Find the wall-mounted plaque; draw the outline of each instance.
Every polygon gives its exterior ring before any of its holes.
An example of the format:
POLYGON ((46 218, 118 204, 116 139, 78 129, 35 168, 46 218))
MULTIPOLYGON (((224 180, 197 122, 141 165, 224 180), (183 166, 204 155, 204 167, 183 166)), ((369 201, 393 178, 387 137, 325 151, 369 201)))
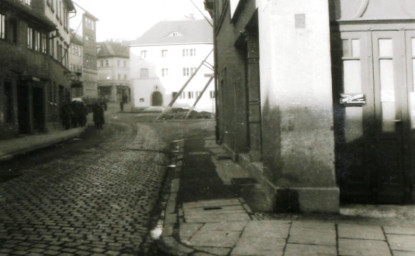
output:
POLYGON ((365 95, 361 93, 357 94, 340 94, 341 98, 340 99, 340 104, 344 105, 345 106, 362 106, 366 104, 365 95))

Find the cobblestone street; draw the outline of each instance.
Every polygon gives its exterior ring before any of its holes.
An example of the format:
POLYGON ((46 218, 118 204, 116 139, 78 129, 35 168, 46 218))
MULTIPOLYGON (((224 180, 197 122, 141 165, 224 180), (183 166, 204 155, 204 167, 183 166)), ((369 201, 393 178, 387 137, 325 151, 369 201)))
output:
POLYGON ((150 228, 151 212, 158 198, 164 175, 167 156, 164 152, 166 144, 149 125, 123 122, 113 122, 101 130, 94 130, 91 132, 104 133, 106 129, 114 129, 110 136, 104 135, 105 140, 95 146, 82 148, 78 153, 62 155, 45 163, 38 163, 19 171, 19 177, 0 183, 0 255, 140 255, 146 245, 146 238, 150 228))

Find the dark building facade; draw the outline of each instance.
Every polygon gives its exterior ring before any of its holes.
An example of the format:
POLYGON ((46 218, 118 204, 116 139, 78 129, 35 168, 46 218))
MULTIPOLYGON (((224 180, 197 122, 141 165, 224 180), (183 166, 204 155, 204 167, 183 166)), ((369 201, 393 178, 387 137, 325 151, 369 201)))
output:
POLYGON ((385 203, 407 203, 415 201, 414 182, 415 117, 414 98, 415 19, 414 4, 407 1, 367 0, 315 0, 271 1, 209 0, 204 3, 214 20, 216 89, 217 93, 217 141, 231 153, 234 159, 246 167, 259 184, 252 189, 263 196, 262 202, 253 202, 266 210, 316 212, 338 212, 340 202, 385 203))
POLYGON ((67 70, 67 51, 69 44, 66 32, 68 29, 68 13, 74 9, 71 1, 60 1, 59 7, 52 5, 51 1, 38 0, 22 1, 5 0, 0 2, 0 117, 0 139, 10 138, 20 134, 27 134, 44 132, 59 125, 59 104, 69 98, 70 83, 66 77, 67 70))

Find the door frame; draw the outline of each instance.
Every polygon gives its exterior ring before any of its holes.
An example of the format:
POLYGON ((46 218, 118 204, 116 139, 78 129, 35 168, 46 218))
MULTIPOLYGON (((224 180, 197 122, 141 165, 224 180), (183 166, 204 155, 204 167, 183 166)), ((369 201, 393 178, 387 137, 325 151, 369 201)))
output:
MULTIPOLYGON (((372 49, 373 41, 373 35, 392 32, 397 34, 405 48, 405 52, 403 56, 399 55, 402 60, 402 69, 404 73, 401 84, 404 88, 399 96, 402 107, 402 148, 403 157, 402 160, 402 170, 404 183, 406 180, 408 184, 405 189, 404 201, 409 202, 415 200, 415 193, 413 186, 415 179, 415 160, 410 157, 415 151, 415 129, 410 130, 409 113, 410 102, 408 98, 411 92, 414 93, 414 83, 413 64, 412 59, 415 64, 415 53, 410 54, 411 38, 415 38, 415 20, 383 21, 339 21, 339 26, 337 31, 333 31, 334 40, 340 40, 334 43, 333 64, 333 74, 336 75, 344 69, 337 66, 343 66, 342 54, 334 51, 341 49, 342 35, 348 33, 353 33, 360 34, 362 38, 368 37, 367 51, 369 59, 367 68, 370 76, 366 78, 362 73, 362 86, 371 86, 375 87, 375 73, 374 58, 373 54, 376 49, 372 49)), ((334 95, 335 113, 340 109, 338 101, 339 99, 337 93, 343 89, 343 75, 339 78, 334 77, 334 95), (340 81, 342 86, 339 86, 340 81)), ((373 124, 371 129, 370 120, 364 120, 368 118, 363 112, 363 129, 366 134, 375 134, 373 129, 376 129, 376 123, 373 124), (366 127, 368 121, 370 126, 366 127)), ((339 152, 339 148, 345 147, 345 141, 341 139, 336 139, 336 156, 339 152)), ((344 123, 337 121, 336 133, 339 133, 344 123)), ((381 96, 374 94, 377 92, 373 92, 373 104, 379 105, 379 103, 375 103, 375 99, 381 96)), ((379 106, 373 105, 376 111, 375 115, 379 115, 379 106)), ((371 104, 371 96, 366 98, 367 104, 371 104)), ((379 125, 378 117, 373 116, 373 120, 379 125)), ((341 177, 336 177, 340 187, 341 189, 341 177)), ((341 163, 337 163, 337 168, 342 169, 341 163)), ((365 144, 365 146, 372 147, 372 145, 365 144)), ((341 171, 337 171, 337 175, 341 174, 341 171)), ((338 156, 336 161, 340 162, 338 156)))

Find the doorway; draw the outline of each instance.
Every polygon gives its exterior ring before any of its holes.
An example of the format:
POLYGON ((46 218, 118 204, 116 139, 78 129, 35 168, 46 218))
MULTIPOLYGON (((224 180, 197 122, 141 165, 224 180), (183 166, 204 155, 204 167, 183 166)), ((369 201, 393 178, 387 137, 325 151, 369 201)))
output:
POLYGON ((341 66, 342 88, 334 89, 342 96, 335 102, 337 123, 336 136, 337 178, 341 192, 341 198, 343 202, 363 203, 402 203, 410 201, 413 183, 411 179, 413 171, 411 168, 410 151, 413 146, 411 135, 411 126, 409 95, 413 92, 413 57, 415 53, 415 33, 407 31, 384 30, 378 31, 355 32, 351 31, 341 33, 342 62, 341 66))
POLYGON ((29 87, 27 83, 23 82, 19 82, 18 85, 17 91, 18 109, 18 115, 19 133, 21 133, 26 134, 31 132, 30 117, 30 107, 29 87))
POLYGON ((162 94, 158 91, 156 91, 152 93, 151 100, 151 106, 162 106, 163 102, 163 98, 162 94))
POLYGON ((45 123, 44 98, 44 92, 43 88, 33 86, 32 89, 33 99, 32 103, 33 111, 33 129, 37 132, 44 132, 45 130, 45 123))

